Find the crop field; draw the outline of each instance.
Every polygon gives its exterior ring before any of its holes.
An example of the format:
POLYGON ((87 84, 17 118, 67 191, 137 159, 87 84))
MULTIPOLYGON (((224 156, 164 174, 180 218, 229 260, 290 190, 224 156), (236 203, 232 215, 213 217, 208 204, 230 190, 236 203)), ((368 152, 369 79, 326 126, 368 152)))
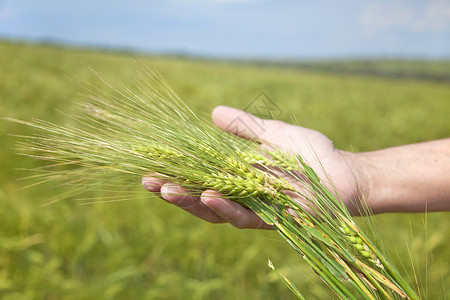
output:
MULTIPOLYGON (((199 220, 145 191, 138 180, 134 186, 120 188, 129 194, 129 200, 105 203, 101 201, 102 193, 92 193, 93 202, 87 204, 76 199, 52 202, 52 198, 63 193, 71 187, 50 182, 27 188, 22 178, 27 176, 27 170, 40 167, 43 163, 15 153, 16 135, 29 135, 36 132, 24 126, 0 119, 0 299, 284 299, 295 298, 267 265, 268 257, 280 271, 289 278, 308 299, 335 299, 328 289, 276 232, 236 229, 226 224, 210 224, 199 220)), ((321 131, 332 139, 338 148, 359 152, 442 138, 450 137, 450 84, 448 70, 449 62, 428 62, 396 63, 370 61, 370 71, 364 72, 365 63, 307 64, 291 65, 230 62, 166 56, 148 56, 108 51, 73 49, 53 46, 0 42, 0 116, 28 120, 35 118, 68 125, 74 103, 86 93, 79 85, 83 81, 104 85, 88 68, 91 68, 112 82, 124 83, 141 64, 150 65, 159 71, 176 93, 196 111, 207 119, 213 107, 222 104, 252 111, 257 110, 262 97, 276 107, 279 119, 321 131), (418 76, 401 76, 406 70, 418 76)), ((450 284, 450 222, 449 213, 385 214, 375 217, 378 233, 392 259, 425 299, 444 299, 449 296, 450 284)))

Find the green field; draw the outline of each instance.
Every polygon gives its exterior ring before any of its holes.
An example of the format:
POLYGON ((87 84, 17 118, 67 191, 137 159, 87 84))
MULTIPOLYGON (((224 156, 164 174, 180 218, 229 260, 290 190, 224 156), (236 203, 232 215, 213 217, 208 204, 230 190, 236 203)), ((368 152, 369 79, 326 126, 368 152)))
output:
MULTIPOLYGON (((28 174, 20 169, 32 169, 41 163, 16 154, 13 148, 17 138, 6 134, 27 135, 33 133, 30 128, 0 120, 0 299, 293 299, 292 295, 267 266, 268 258, 291 279, 308 299, 334 299, 315 274, 308 269, 297 254, 273 231, 236 230, 228 225, 215 225, 200 221, 144 191, 139 182, 128 189, 130 196, 128 201, 82 205, 74 199, 44 205, 54 196, 63 192, 68 187, 46 184, 26 189, 20 178, 28 174)), ((66 124, 71 120, 57 110, 70 114, 72 105, 84 94, 79 84, 84 80, 100 83, 88 66, 115 82, 123 82, 133 76, 133 68, 145 62, 159 70, 179 96, 197 111, 207 116, 214 106, 223 104, 245 109, 262 90, 281 108, 281 120, 290 121, 293 115, 300 125, 318 130, 329 136, 339 148, 356 151, 368 151, 396 145, 450 137, 450 82, 430 76, 410 78, 334 71, 325 72, 312 68, 288 68, 282 65, 255 64, 157 56, 150 57, 121 53, 68 49, 59 47, 0 42, 0 115, 28 120, 35 118, 66 124)), ((450 219, 448 213, 427 214, 387 214, 376 217, 389 254, 412 284, 428 299, 445 299, 450 288, 450 256, 449 245, 450 219)), ((411 62, 415 71, 423 73, 443 72, 435 63, 411 62)), ((380 69, 386 68, 386 62, 380 63, 380 69)))

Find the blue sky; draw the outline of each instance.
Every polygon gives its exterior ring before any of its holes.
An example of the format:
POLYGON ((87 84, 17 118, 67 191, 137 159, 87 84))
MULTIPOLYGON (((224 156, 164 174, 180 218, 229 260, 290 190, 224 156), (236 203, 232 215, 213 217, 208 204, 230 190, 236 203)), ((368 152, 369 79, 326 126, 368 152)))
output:
POLYGON ((450 57, 450 0, 409 1, 389 0, 372 1, 354 0, 331 1, 224 0, 177 0, 157 1, 135 0, 57 0, 0 0, 0 38, 59 41, 79 45, 127 48, 150 52, 178 52, 221 57, 284 58, 314 58, 398 56, 403 57, 408 56, 432 58, 450 57))

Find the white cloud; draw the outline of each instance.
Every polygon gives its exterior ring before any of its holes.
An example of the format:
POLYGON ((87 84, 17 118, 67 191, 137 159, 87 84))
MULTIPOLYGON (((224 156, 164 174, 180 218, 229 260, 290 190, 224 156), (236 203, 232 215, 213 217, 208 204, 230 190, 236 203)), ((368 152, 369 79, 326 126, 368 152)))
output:
POLYGON ((426 28, 428 27, 433 30, 441 32, 448 30, 450 27, 450 0, 436 0, 431 3, 427 8, 425 12, 425 19, 426 23, 422 25, 426 28))
POLYGON ((450 0, 434 0, 425 2, 423 7, 413 6, 409 1, 391 2, 387 3, 373 2, 367 3, 359 17, 359 21, 362 26, 362 30, 366 37, 372 37, 383 31, 394 29, 401 29, 416 32, 446 32, 450 31, 450 0))
POLYGON ((0 21, 6 21, 11 19, 12 18, 16 15, 16 11, 13 7, 9 2, 4 2, 2 5, 0 2, 0 21))

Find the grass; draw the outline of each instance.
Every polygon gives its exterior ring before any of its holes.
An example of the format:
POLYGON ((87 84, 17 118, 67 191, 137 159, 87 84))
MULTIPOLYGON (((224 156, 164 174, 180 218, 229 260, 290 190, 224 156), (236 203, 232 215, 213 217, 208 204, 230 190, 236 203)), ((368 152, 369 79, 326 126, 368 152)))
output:
MULTIPOLYGON (((1 122, 2 133, 0 211, 0 297, 7 299, 93 299, 131 298, 146 299, 233 299, 246 297, 252 299, 290 299, 292 295, 266 266, 268 256, 283 274, 287 275, 308 299, 324 299, 323 285, 315 279, 305 280, 304 273, 309 273, 297 256, 276 234, 271 232, 239 231, 224 225, 210 225, 195 219, 179 210, 143 192, 138 183, 130 189, 131 200, 112 204, 97 204, 82 206, 70 201, 41 206, 54 194, 64 191, 64 187, 44 187, 18 191, 20 184, 16 179, 25 175, 15 168, 36 166, 36 162, 13 155, 13 138, 5 137, 4 133, 28 134, 27 129, 13 124, 1 122), (136 199, 134 192, 142 196, 136 199)), ((180 96, 193 108, 207 112, 215 105, 224 104, 245 108, 262 89, 282 108, 281 118, 288 121, 292 113, 302 125, 320 130, 332 138, 338 147, 362 151, 425 140, 447 137, 450 127, 448 120, 450 89, 448 84, 423 80, 398 80, 382 78, 361 78, 349 75, 326 74, 273 67, 263 67, 161 57, 141 58, 156 67, 180 96)), ((78 84, 80 79, 95 80, 88 70, 87 65, 111 78, 127 76, 128 64, 135 64, 135 59, 129 55, 1 43, 0 48, 0 110, 2 115, 24 119, 39 118, 63 123, 69 121, 53 109, 68 111, 80 91, 78 84)), ((447 213, 425 215, 381 215, 377 219, 392 257, 401 257, 406 266, 405 274, 414 274, 410 263, 403 260, 411 253, 422 292, 428 294, 430 299, 444 298, 445 286, 449 285, 448 255, 446 235, 450 226, 447 213)))
POLYGON ((386 58, 384 59, 351 59, 337 60, 285 62, 281 61, 277 62, 270 62, 258 61, 252 62, 264 65, 278 65, 287 68, 306 70, 312 70, 329 73, 338 73, 358 75, 369 77, 379 77, 399 79, 420 79, 433 81, 450 82, 450 61, 447 59, 426 60, 422 59, 404 59, 386 58))

